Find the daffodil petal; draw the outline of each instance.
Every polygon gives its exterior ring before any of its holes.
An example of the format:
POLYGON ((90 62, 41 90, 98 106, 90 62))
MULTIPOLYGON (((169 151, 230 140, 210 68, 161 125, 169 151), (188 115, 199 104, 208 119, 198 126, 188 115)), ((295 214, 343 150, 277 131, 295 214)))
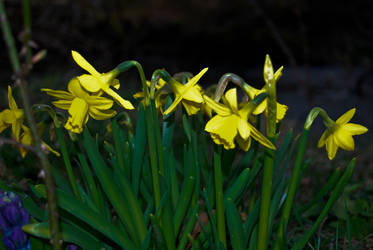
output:
POLYGON ((43 141, 42 140, 42 145, 49 151, 56 155, 58 157, 60 157, 60 153, 55 150, 52 148, 47 144, 43 141))
POLYGON ((113 99, 119 103, 123 108, 131 110, 132 109, 134 109, 134 107, 130 101, 124 99, 118 94, 114 91, 111 89, 109 88, 105 90, 104 89, 105 93, 106 93, 112 97, 113 97, 113 99))
POLYGON ((203 98, 198 88, 194 87, 190 87, 189 89, 182 93, 182 95, 183 99, 184 99, 198 103, 202 103, 203 102, 203 98))
POLYGON ((245 86, 244 84, 244 88, 243 86, 245 92, 250 98, 252 100, 259 94, 260 90, 253 87, 250 87, 252 86, 246 84, 245 86))
POLYGON ((59 99, 70 100, 70 101, 74 99, 74 96, 70 93, 66 91, 59 90, 55 90, 43 88, 42 87, 41 91, 45 92, 49 95, 59 99))
POLYGON ((89 110, 89 114, 93 119, 98 120, 104 120, 109 119, 115 116, 118 113, 114 110, 100 110, 94 107, 90 107, 89 110))
MULTIPOLYGON (((80 67, 84 69, 88 72, 94 76, 98 77, 100 74, 100 73, 96 71, 92 65, 85 60, 81 54, 77 52, 72 50, 72 56, 74 60, 80 67)), ((94 92, 96 92, 95 90, 94 92)))
POLYGON ((88 105, 83 99, 79 98, 75 98, 72 103, 68 111, 70 115, 67 122, 69 128, 66 128, 76 133, 75 131, 80 131, 77 133, 82 133, 83 127, 87 121, 88 119, 88 105))
POLYGON ((114 88, 118 90, 120 87, 120 83, 118 79, 113 79, 111 83, 111 84, 114 88))
POLYGON ((237 103, 237 92, 236 88, 231 88, 233 89, 229 89, 225 94, 225 97, 228 104, 230 106, 232 110, 236 111, 238 110, 237 103))
POLYGON ((262 113, 266 110, 267 106, 267 98, 261 102, 254 110, 253 113, 254 115, 258 115, 262 113))
POLYGON ((170 113, 175 109, 182 99, 182 96, 180 95, 175 95, 175 100, 173 102, 167 109, 164 113, 164 115, 168 115, 170 113))
POLYGON ((248 123, 249 126, 251 131, 251 136, 260 143, 265 146, 271 149, 276 149, 276 148, 270 140, 268 139, 253 126, 252 125, 248 123))
POLYGON ((283 66, 281 66, 274 74, 274 79, 276 83, 282 75, 283 66))
POLYGON ((12 90, 10 86, 8 86, 8 96, 9 106, 11 110, 19 109, 18 108, 18 107, 12 95, 12 90))
POLYGON ((276 105, 277 103, 277 110, 276 117, 277 121, 279 121, 283 119, 288 109, 288 106, 286 105, 281 104, 277 102, 276 105))
POLYGON ((368 130, 367 128, 361 125, 352 123, 348 123, 344 125, 343 124, 343 129, 348 130, 351 135, 359 135, 367 132, 368 130))
POLYGON ((15 118, 14 114, 11 110, 7 109, 1 112, 2 121, 7 124, 11 124, 15 122, 15 118))
POLYGON ((347 131, 342 128, 341 128, 333 134, 333 135, 338 146, 345 150, 350 151, 354 150, 354 141, 351 134, 347 131))
POLYGON ((58 101, 53 101, 52 104, 58 108, 62 109, 67 110, 70 108, 72 101, 70 100, 56 100, 58 101))
POLYGON ((207 72, 208 68, 205 68, 202 70, 196 75, 189 80, 187 84, 183 85, 187 88, 188 88, 195 85, 203 75, 207 72))
POLYGON ((209 132, 211 136, 216 144, 223 144, 226 149, 229 149, 234 148, 234 138, 236 137, 237 133, 237 127, 238 121, 240 118, 234 115, 223 117, 217 115, 210 119, 209 121, 206 125, 205 127, 205 131, 209 132))
POLYGON ((19 140, 21 128, 23 121, 21 120, 16 120, 12 125, 12 132, 14 136, 17 139, 15 140, 19 140))
POLYGON ((326 142, 327 137, 330 135, 326 129, 320 138, 318 142, 318 145, 316 145, 320 148, 324 146, 326 142))
POLYGON ((345 124, 349 122, 352 118, 356 111, 356 108, 353 108, 351 109, 338 118, 336 121, 337 124, 345 124))
POLYGON ((140 98, 144 98, 144 93, 142 92, 138 92, 134 94, 133 93, 133 98, 137 99, 140 98))
POLYGON ((237 125, 238 131, 243 140, 247 140, 248 137, 249 139, 250 133, 251 131, 247 121, 243 120, 244 119, 239 119, 238 122, 238 127, 237 125))
POLYGON ((337 144, 335 142, 333 137, 331 137, 327 140, 326 141, 326 148, 328 156, 328 157, 331 161, 335 156, 337 152, 338 148, 337 144))
POLYGON ((80 83, 83 87, 86 90, 90 92, 98 92, 101 88, 100 82, 99 82, 97 78, 91 75, 85 74, 82 75, 77 77, 80 83))
POLYGON ((107 98, 103 97, 91 96, 89 96, 85 98, 85 99, 90 106, 96 106, 94 107, 102 110, 106 110, 109 109, 113 106, 114 102, 111 100, 107 98))
POLYGON ((182 99, 184 100, 181 101, 184 107, 187 112, 188 116, 196 114, 200 109, 201 105, 202 104, 191 101, 182 99))
POLYGON ((248 151, 249 147, 250 149, 251 142, 251 138, 249 137, 245 140, 239 136, 236 136, 236 140, 241 149, 245 151, 248 151))
POLYGON ((73 78, 69 81, 68 86, 68 90, 72 95, 76 97, 83 98, 83 99, 88 96, 89 96, 89 93, 83 89, 79 80, 77 79, 79 78, 73 78))
POLYGON ((218 115, 223 116, 228 116, 232 114, 231 110, 224 105, 220 103, 217 102, 206 95, 203 95, 203 97, 207 106, 208 106, 218 114, 218 115))

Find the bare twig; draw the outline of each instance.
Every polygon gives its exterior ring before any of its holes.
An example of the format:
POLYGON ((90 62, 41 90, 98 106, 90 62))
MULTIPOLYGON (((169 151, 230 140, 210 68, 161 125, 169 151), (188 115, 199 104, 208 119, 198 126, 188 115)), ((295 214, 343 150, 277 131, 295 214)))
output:
MULTIPOLYGON (((27 88, 27 83, 25 79, 25 76, 28 72, 22 69, 18 56, 13 36, 7 18, 3 0, 0 0, 0 19, 3 36, 7 45, 12 66, 16 79, 15 84, 19 86, 22 98, 24 111, 33 137, 35 148, 35 152, 39 159, 42 167, 45 173, 45 178, 47 194, 51 238, 54 250, 60 250, 62 245, 58 216, 57 203, 55 192, 55 187, 51 170, 51 165, 43 149, 41 140, 37 132, 37 128, 36 123, 32 114, 27 88)), ((30 27, 31 23, 30 18, 30 10, 25 10, 25 18, 26 30, 30 31, 30 27)), ((30 8, 29 0, 25 0, 23 3, 25 4, 24 8, 30 8)), ((30 60, 26 59, 26 64, 30 60)), ((31 55, 31 52, 26 52, 30 55, 31 55)), ((29 48, 27 44, 25 48, 29 48)))
POLYGON ((23 148, 30 151, 35 152, 37 152, 36 151, 35 147, 31 146, 32 145, 23 144, 18 141, 14 139, 4 138, 5 137, 0 137, 0 146, 5 145, 3 144, 8 144, 16 147, 23 148))

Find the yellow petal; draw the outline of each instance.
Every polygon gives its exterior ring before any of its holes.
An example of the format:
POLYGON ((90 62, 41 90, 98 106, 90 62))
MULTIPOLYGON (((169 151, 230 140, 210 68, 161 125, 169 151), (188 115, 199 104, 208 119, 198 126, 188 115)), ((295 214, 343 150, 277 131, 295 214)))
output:
POLYGON ((248 151, 249 147, 250 149, 251 142, 251 138, 249 137, 245 140, 240 137, 241 136, 236 136, 236 140, 242 150, 247 151, 248 151))
POLYGON ((276 83, 282 75, 283 66, 281 66, 274 74, 274 79, 276 83))
POLYGON ((131 110, 132 109, 134 109, 134 107, 130 101, 124 99, 114 91, 111 89, 109 88, 104 90, 106 94, 107 93, 109 95, 123 107, 123 108, 131 110))
MULTIPOLYGON (((101 74, 97 72, 92 65, 85 60, 81 55, 81 54, 75 51, 70 51, 72 52, 72 56, 74 60, 79 66, 87 71, 94 76, 98 77, 101 74)), ((95 92, 97 91, 92 91, 95 92)))
POLYGON ((326 140, 326 149, 328 154, 328 158, 331 160, 335 157, 336 153, 337 153, 338 147, 334 140, 333 136, 332 136, 327 139, 329 140, 326 140))
POLYGON ((202 103, 203 102, 203 98, 199 90, 195 87, 192 87, 187 90, 188 91, 183 92, 182 96, 183 98, 184 99, 198 103, 202 103))
POLYGON ((255 88, 250 86, 251 85, 245 84, 243 87, 245 92, 250 98, 252 100, 259 94, 260 94, 261 91, 263 92, 266 90, 261 90, 255 88))
POLYGON ((181 101, 184 107, 187 112, 187 113, 189 116, 192 115, 197 114, 201 107, 201 104, 199 103, 194 102, 186 100, 183 100, 181 101))
POLYGON ((21 128, 23 121, 24 120, 16 120, 12 125, 12 132, 14 136, 17 139, 15 140, 19 140, 21 128))
POLYGON ((336 120, 337 125, 338 124, 342 124, 340 125, 348 123, 352 118, 355 113, 356 109, 357 108, 353 108, 351 109, 345 113, 340 117, 336 120))
POLYGON ((15 122, 16 118, 15 117, 14 112, 10 111, 12 110, 6 109, 1 112, 2 121, 7 124, 11 124, 15 122))
POLYGON ((18 108, 18 107, 12 95, 12 90, 10 86, 8 86, 8 96, 9 106, 11 110, 19 109, 18 108))
POLYGON ((9 127, 9 125, 3 122, 2 113, 4 112, 1 112, 0 115, 0 133, 2 133, 5 129, 9 127))
POLYGON ((343 129, 348 130, 351 135, 359 135, 367 132, 368 130, 367 128, 361 125, 352 123, 348 123, 344 125, 343 124, 343 129))
POLYGON ((338 146, 345 150, 349 150, 350 151, 354 150, 354 141, 351 134, 347 131, 346 131, 341 128, 342 129, 338 129, 333 135, 338 146))
POLYGON ((73 94, 72 95, 76 97, 83 98, 83 99, 88 96, 89 96, 89 93, 83 89, 79 80, 75 77, 70 80, 68 84, 68 91, 73 94))
POLYGON ((253 113, 254 115, 258 115, 262 113, 266 110, 267 106, 267 98, 261 102, 254 110, 253 113))
POLYGON ((56 100, 58 101, 53 101, 52 104, 58 108, 62 109, 67 110, 70 108, 72 101, 70 100, 56 100))
POLYGON ((42 87, 41 91, 45 92, 49 95, 59 99, 69 100, 73 100, 74 98, 74 96, 70 93, 66 91, 59 90, 55 90, 43 88, 42 87))
POLYGON ((167 109, 164 113, 164 115, 168 115, 170 113, 175 109, 182 99, 182 96, 181 95, 177 95, 175 92, 175 100, 173 102, 167 109))
POLYGON ((250 133, 251 131, 247 121, 243 120, 244 119, 239 119, 238 124, 238 131, 243 140, 247 140, 247 139, 250 135, 250 133))
POLYGON ((115 89, 119 89, 120 87, 120 83, 118 79, 113 79, 111 83, 111 84, 115 89))
POLYGON ((43 141, 42 140, 42 144, 46 149, 54 154, 58 157, 60 157, 60 153, 56 151, 43 141))
POLYGON ((233 89, 230 89, 225 93, 225 97, 228 104, 230 106, 233 111, 237 111, 238 110, 237 103, 237 92, 236 88, 231 88, 233 89))
POLYGON ((325 130, 321 137, 320 138, 318 142, 318 145, 316 145, 320 148, 324 146, 326 142, 327 137, 330 135, 328 131, 329 130, 325 130))
POLYGON ((277 103, 277 111, 276 116, 277 122, 283 119, 288 109, 288 106, 281 104, 277 102, 276 105, 277 103))
POLYGON ((101 88, 102 87, 100 83, 97 78, 91 75, 85 74, 82 75, 77 77, 80 83, 83 87, 86 90, 90 92, 98 92, 101 88))
POLYGON ((187 88, 194 86, 196 83, 197 85, 198 80, 207 72, 208 68, 205 68, 202 70, 196 75, 189 80, 187 84, 183 85, 187 88))
POLYGON ((118 113, 114 110, 100 110, 92 106, 90 107, 89 108, 89 114, 93 119, 98 120, 104 120, 109 119, 115 116, 118 113))
POLYGON ((217 102, 206 95, 203 95, 203 97, 207 106, 208 106, 215 111, 218 115, 223 116, 228 116, 232 114, 231 110, 229 108, 222 104, 217 102))
POLYGON ((144 93, 142 92, 138 92, 134 94, 133 93, 133 98, 137 99, 140 98, 144 98, 144 93))
POLYGON ((103 110, 110 109, 113 105, 114 102, 111 100, 107 98, 103 97, 91 96, 89 96, 85 98, 86 102, 91 106, 96 106, 94 107, 103 110))
POLYGON ((272 142, 268 139, 255 128, 255 127, 248 123, 249 126, 251 131, 251 136, 260 143, 265 146, 271 149, 276 149, 272 142))

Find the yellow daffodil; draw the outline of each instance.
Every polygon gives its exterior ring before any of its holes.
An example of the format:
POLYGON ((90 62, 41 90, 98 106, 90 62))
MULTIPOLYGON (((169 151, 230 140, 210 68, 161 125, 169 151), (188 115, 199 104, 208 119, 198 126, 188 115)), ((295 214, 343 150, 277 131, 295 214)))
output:
POLYGON ((93 66, 89 63, 76 51, 72 51, 72 56, 76 63, 82 68, 91 74, 84 74, 78 77, 79 81, 83 88, 90 92, 95 93, 100 91, 104 91, 105 93, 109 95, 116 101, 125 109, 134 109, 133 105, 129 101, 124 99, 112 89, 110 87, 111 85, 118 89, 120 85, 118 80, 113 78, 118 74, 114 70, 107 73, 101 73, 97 72, 93 66))
MULTIPOLYGON (((154 94, 154 99, 156 107, 156 109, 159 109, 163 115, 163 106, 165 105, 167 93, 168 95, 170 91, 163 88, 166 84, 166 80, 165 82, 161 77, 155 86, 156 90, 154 94)), ((140 98, 144 98, 144 93, 142 92, 138 92, 133 95, 133 97, 136 99, 140 98)), ((150 87, 150 81, 146 81, 147 86, 150 87)), ((144 103, 144 99, 140 102, 144 103)))
POLYGON ((332 123, 330 127, 326 129, 326 130, 322 135, 318 143, 318 148, 322 148, 325 144, 328 155, 328 157, 331 161, 335 156, 339 147, 345 150, 351 151, 354 150, 354 144, 353 135, 359 135, 367 132, 368 130, 367 128, 359 124, 349 123, 355 113, 356 109, 354 108, 348 111, 336 120, 336 122, 332 123))
POLYGON ((172 112, 181 101, 189 116, 195 114, 199 111, 204 100, 201 93, 201 87, 197 83, 200 78, 205 74, 208 68, 204 68, 203 70, 189 80, 185 85, 180 83, 173 79, 169 83, 170 86, 175 95, 175 100, 164 113, 164 116, 172 112))
POLYGON ((205 127, 205 130, 210 133, 214 143, 223 145, 225 149, 231 149, 235 148, 235 140, 245 152, 249 149, 251 142, 251 137, 259 142, 268 148, 275 149, 275 146, 253 126, 247 121, 251 111, 249 103, 240 109, 239 110, 237 103, 237 96, 236 89, 234 88, 227 91, 223 100, 225 105, 217 102, 207 96, 204 96, 205 102, 218 114, 209 120, 205 127))
POLYGON ((68 85, 68 92, 59 90, 45 89, 40 89, 50 95, 59 99, 59 100, 52 102, 56 107, 67 110, 70 115, 65 125, 65 128, 75 133, 81 133, 85 124, 87 123, 90 115, 94 119, 99 120, 103 120, 108 119, 116 115, 116 110, 110 110, 113 104, 113 101, 107 98, 93 95, 91 95, 82 88, 77 78, 73 78, 68 85))
POLYGON ((12 127, 12 133, 16 140, 19 140, 20 133, 24 118, 24 113, 23 109, 19 109, 12 95, 12 90, 10 86, 8 86, 8 96, 9 108, 11 109, 6 109, 1 112, 0 115, 0 133, 4 130, 10 126, 12 127))
MULTIPOLYGON (((34 143, 31 132, 29 128, 23 125, 22 126, 23 132, 20 137, 20 138, 19 142, 25 145, 33 145, 34 143)), ((57 156, 59 157, 60 156, 59 152, 58 152, 54 150, 47 144, 43 141, 42 140, 42 145, 49 151, 53 153, 57 156)), ((22 147, 19 147, 19 150, 21 154, 21 155, 23 159, 26 155, 28 151, 28 150, 22 147)), ((37 127, 39 133, 41 134, 41 133, 44 128, 44 124, 40 123, 39 123, 37 127)))
MULTIPOLYGON (((278 122, 282 120, 287 112, 288 106, 281 104, 277 102, 276 122, 278 122)), ((257 96, 262 93, 266 91, 265 88, 261 89, 261 90, 254 88, 250 86, 245 86, 245 88, 244 88, 246 92, 252 100, 257 96)), ((264 111, 267 116, 268 110, 267 112, 268 103, 268 98, 266 98, 263 102, 258 105, 253 112, 254 115, 257 115, 263 113, 264 111)))

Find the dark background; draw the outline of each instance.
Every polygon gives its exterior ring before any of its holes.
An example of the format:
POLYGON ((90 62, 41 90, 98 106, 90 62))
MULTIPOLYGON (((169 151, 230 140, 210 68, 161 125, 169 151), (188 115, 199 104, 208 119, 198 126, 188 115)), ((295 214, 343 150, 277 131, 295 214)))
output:
MULTIPOLYGON (((289 106, 287 121, 289 127, 301 127, 307 114, 313 106, 320 106, 326 109, 334 120, 352 107, 357 107, 357 112, 354 121, 372 128, 373 90, 373 1, 368 0, 342 1, 270 0, 261 1, 249 0, 197 0, 187 0, 175 1, 167 0, 135 1, 95 0, 32 0, 32 39, 38 47, 34 52, 44 48, 48 51, 47 57, 34 66, 29 80, 33 103, 49 101, 37 90, 41 87, 65 89, 69 78, 83 72, 72 60, 70 50, 77 50, 100 72, 107 72, 124 60, 137 60, 142 64, 148 79, 156 68, 164 68, 172 74, 182 71, 189 71, 195 74, 205 67, 210 69, 201 80, 201 85, 208 86, 215 83, 224 73, 231 72, 240 75, 249 83, 258 88, 263 86, 262 71, 265 55, 269 54, 276 69, 282 65, 284 66, 283 76, 278 84, 278 101, 289 106)), ((1 40, 0 67, 0 109, 7 108, 6 93, 6 86, 11 84, 11 70, 5 45, 1 40)), ((14 35, 22 37, 23 25, 21 1, 9 0, 5 2, 14 35)), ((139 76, 132 70, 120 77, 122 85, 120 93, 128 97, 140 89, 139 76)), ((369 132, 362 140, 365 149, 373 148, 370 142, 371 136, 369 132)), ((22 44, 18 39, 18 49, 22 44)), ((318 138, 321 132, 316 129, 318 138)))

